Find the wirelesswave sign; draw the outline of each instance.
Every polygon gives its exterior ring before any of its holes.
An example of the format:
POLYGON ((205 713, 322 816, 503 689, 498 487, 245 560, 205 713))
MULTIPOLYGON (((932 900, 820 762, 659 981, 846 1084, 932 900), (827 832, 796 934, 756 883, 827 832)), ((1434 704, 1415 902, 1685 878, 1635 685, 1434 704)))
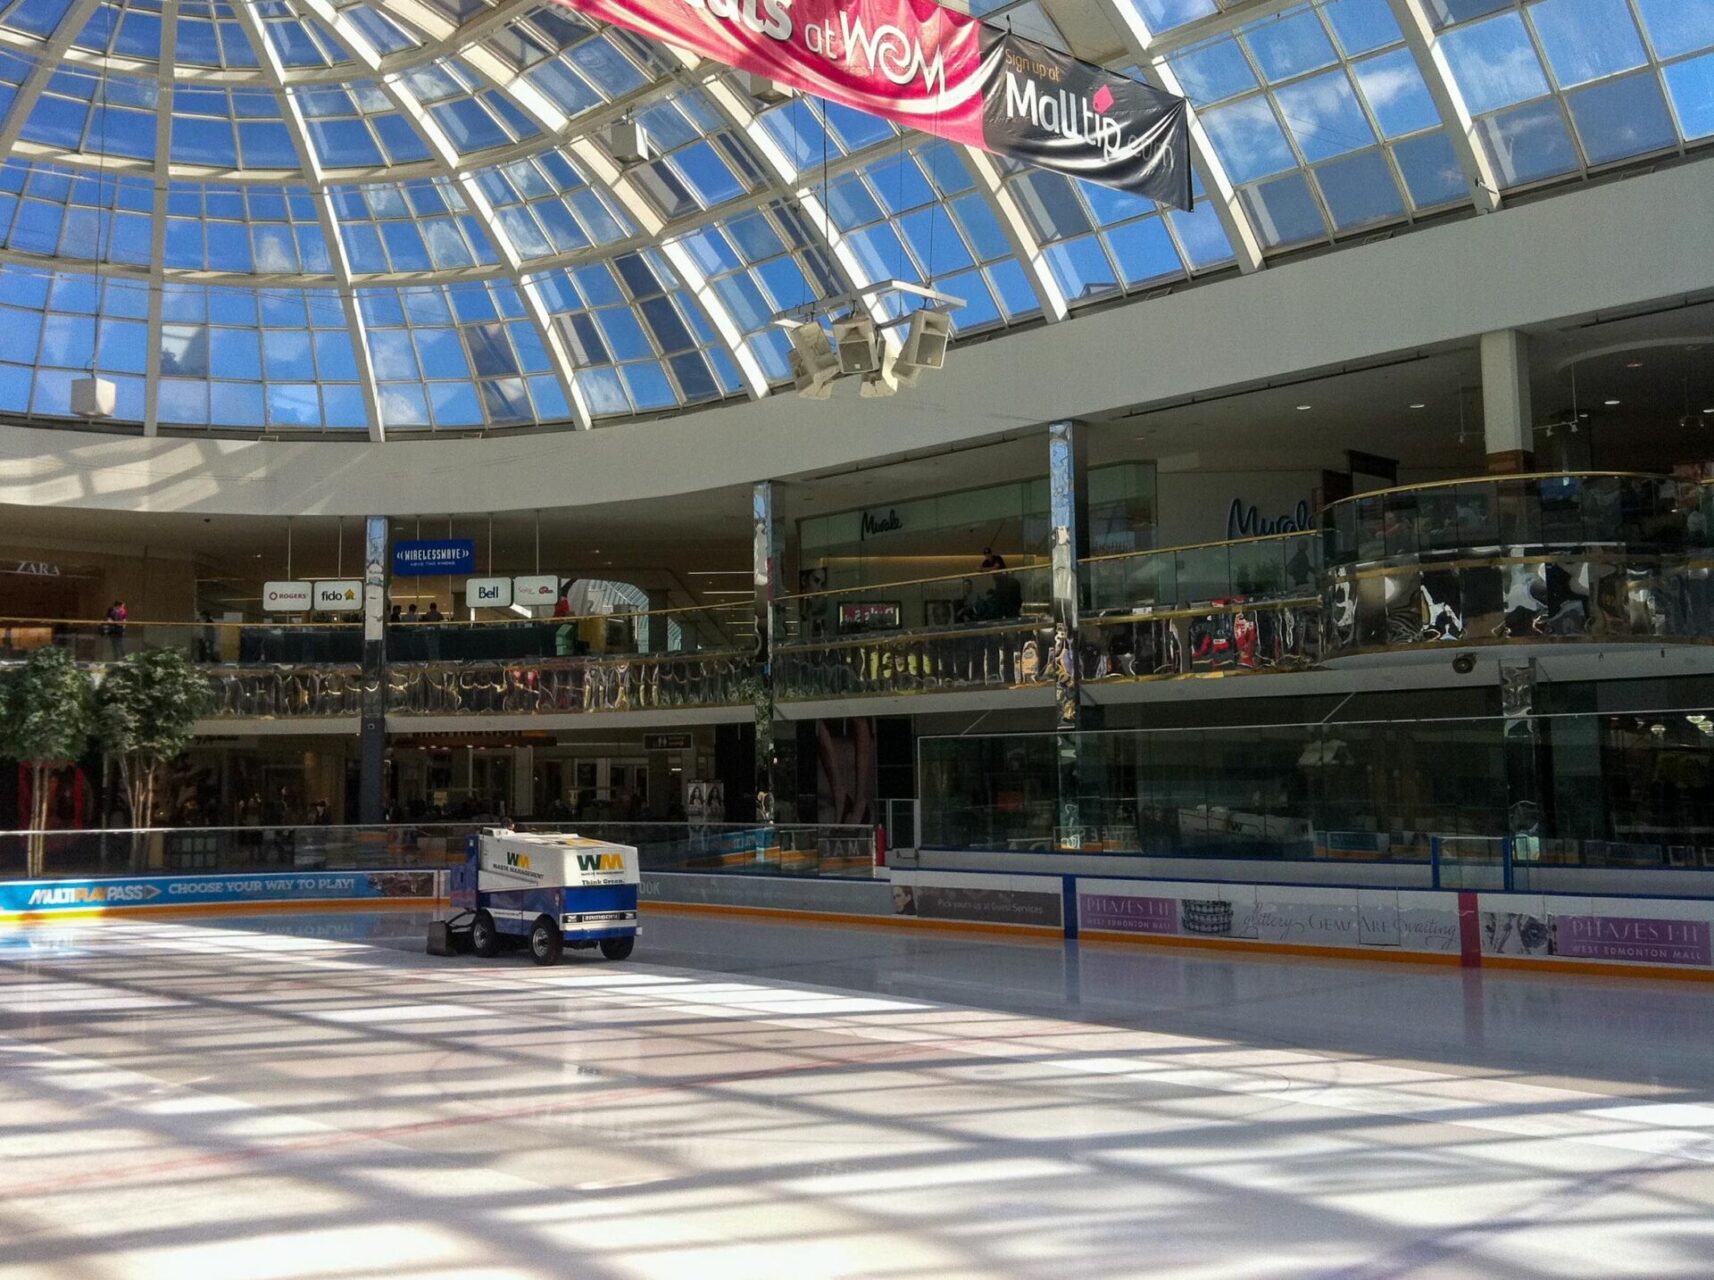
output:
POLYGON ((1186 100, 925 0, 555 0, 565 7, 716 61, 933 135, 1189 210, 1192 199, 1186 100))

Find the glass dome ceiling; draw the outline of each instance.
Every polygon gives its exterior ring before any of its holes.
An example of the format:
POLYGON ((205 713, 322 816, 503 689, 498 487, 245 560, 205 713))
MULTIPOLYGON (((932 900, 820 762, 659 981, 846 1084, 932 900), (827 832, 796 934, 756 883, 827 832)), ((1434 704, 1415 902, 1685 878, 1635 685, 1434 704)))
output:
POLYGON ((1496 207, 1518 188, 1577 179, 1643 157, 1684 152, 1714 137, 1714 0, 974 0, 973 12, 1186 94, 1195 108, 1199 208, 1190 214, 969 152, 815 100, 759 107, 726 72, 539 0, 0 0, 0 413, 14 420, 70 420, 70 384, 93 367, 119 388, 113 429, 387 437, 607 422, 770 393, 789 379, 778 312, 890 278, 929 284, 966 300, 954 319, 962 335, 1062 319, 1078 308, 1220 271, 1263 269, 1270 257, 1451 211, 1496 207), (628 114, 644 122, 657 155, 627 167, 605 150, 605 126, 628 114))

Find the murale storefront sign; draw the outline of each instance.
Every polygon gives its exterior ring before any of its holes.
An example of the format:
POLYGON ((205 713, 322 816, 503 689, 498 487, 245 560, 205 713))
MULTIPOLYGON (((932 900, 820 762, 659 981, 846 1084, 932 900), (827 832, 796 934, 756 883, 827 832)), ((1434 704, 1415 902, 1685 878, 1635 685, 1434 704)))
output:
POLYGON ((1313 515, 1308 500, 1300 500, 1294 509, 1265 519, 1255 504, 1245 504, 1242 498, 1234 498, 1228 511, 1227 540, 1304 532, 1312 528, 1313 515))
POLYGON ((861 518, 861 535, 863 539, 902 531, 905 526, 904 519, 894 507, 883 510, 863 511, 861 518))

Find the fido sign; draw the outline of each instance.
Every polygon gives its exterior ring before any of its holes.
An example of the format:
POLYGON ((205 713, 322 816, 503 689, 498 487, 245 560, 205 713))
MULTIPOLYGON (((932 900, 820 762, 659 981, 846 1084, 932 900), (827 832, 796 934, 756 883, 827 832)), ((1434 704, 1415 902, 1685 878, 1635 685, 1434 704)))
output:
POLYGON ((470 608, 505 608, 513 603, 513 579, 501 577, 497 578, 472 578, 467 580, 465 590, 465 605, 470 608))
POLYGON ((364 590, 361 580, 320 580, 314 584, 314 608, 318 611, 335 613, 362 611, 364 590))

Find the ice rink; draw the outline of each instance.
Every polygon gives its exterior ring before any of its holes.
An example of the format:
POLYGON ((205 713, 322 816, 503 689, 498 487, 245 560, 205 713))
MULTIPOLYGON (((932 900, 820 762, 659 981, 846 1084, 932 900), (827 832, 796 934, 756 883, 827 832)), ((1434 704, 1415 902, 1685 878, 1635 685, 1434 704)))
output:
POLYGON ((421 918, 400 913, 0 927, 0 1278, 380 1277, 1052 1277, 1714 1277, 1714 989, 1698 984, 1463 973, 1450 969, 1296 961, 742 921, 653 912, 633 961, 615 965, 574 952, 558 967, 422 955, 421 918))

